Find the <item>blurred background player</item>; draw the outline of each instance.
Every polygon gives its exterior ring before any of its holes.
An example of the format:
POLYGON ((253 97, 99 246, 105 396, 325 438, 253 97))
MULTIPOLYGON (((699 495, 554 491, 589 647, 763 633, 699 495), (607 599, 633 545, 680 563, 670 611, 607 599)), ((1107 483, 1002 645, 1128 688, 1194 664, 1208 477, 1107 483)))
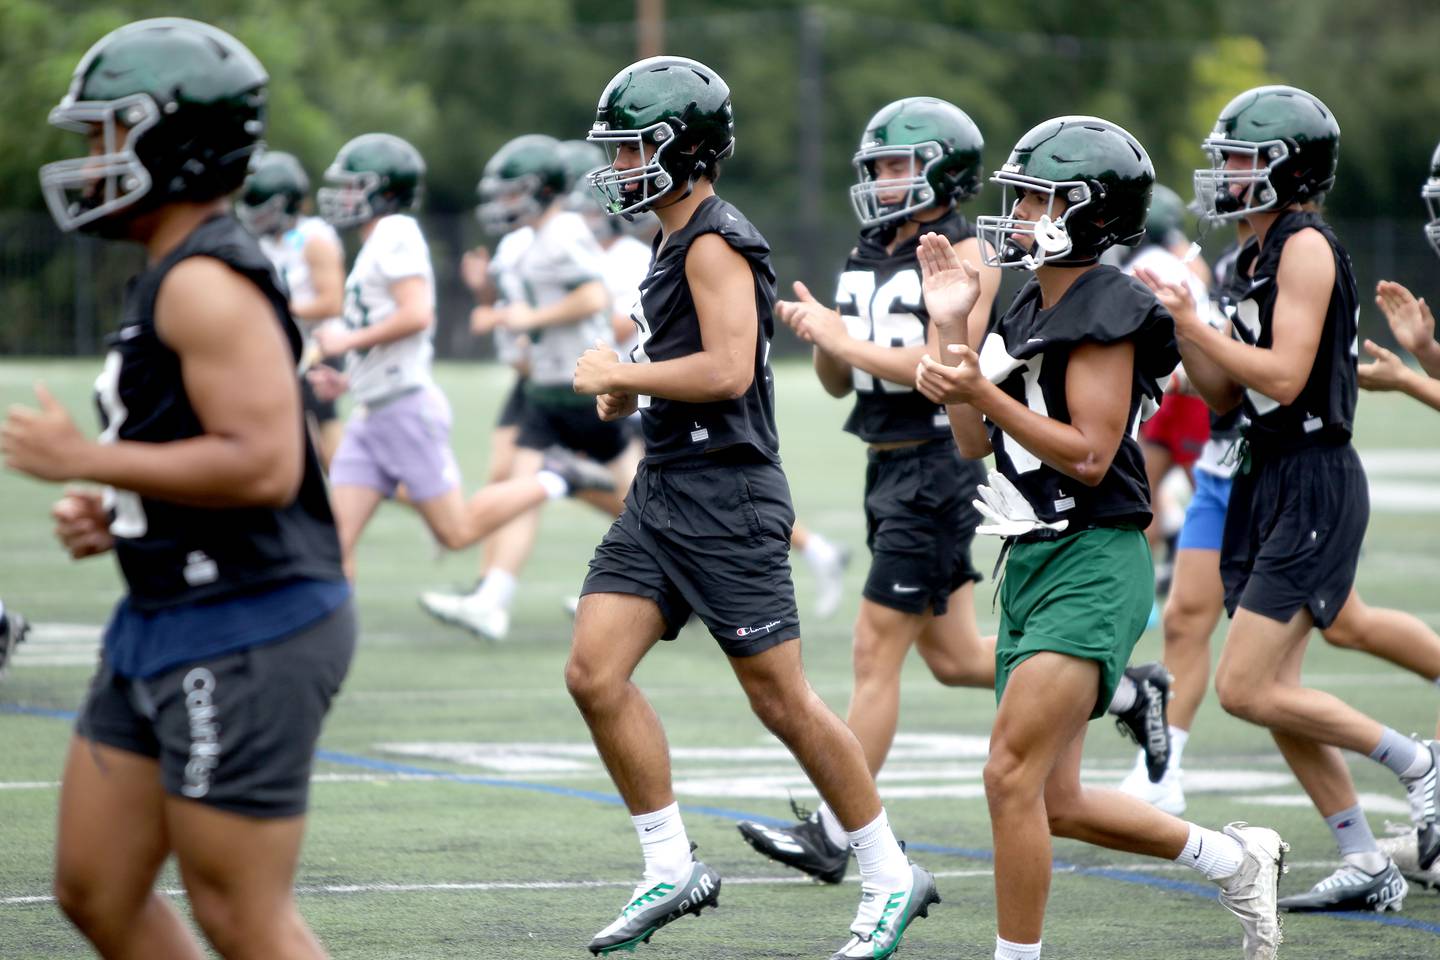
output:
MULTIPOLYGON (((878 775, 893 742, 898 721, 901 667, 914 646, 936 678, 947 685, 992 687, 994 676, 994 637, 981 638, 974 611, 973 586, 982 578, 971 562, 970 545, 980 516, 972 505, 984 466, 959 456, 943 408, 919 394, 914 387, 915 368, 937 336, 923 304, 917 252, 920 233, 939 233, 963 258, 979 263, 981 253, 972 226, 957 207, 981 191, 983 138, 972 119, 952 103, 929 97, 911 97, 886 105, 866 124, 853 160, 859 182, 849 191, 862 230, 839 278, 835 311, 819 303, 802 283, 793 284, 798 301, 777 303, 777 315, 812 349, 815 372, 828 393, 838 398, 854 393, 855 401, 844 428, 868 445, 864 506, 871 562, 854 631, 854 682, 846 722, 862 745, 871 774, 878 775)), ((850 853, 844 829, 823 802, 811 817, 785 829, 743 820, 739 832, 760 853, 833 884, 843 879, 850 853)), ((977 344, 987 326, 999 281, 999 268, 986 267, 970 322, 977 344)))
POLYGON ((483 487, 467 501, 460 491, 460 474, 449 443, 450 405, 431 378, 435 286, 428 248, 417 221, 409 214, 418 204, 423 185, 424 161, 410 143, 391 135, 372 132, 345 143, 326 172, 327 186, 317 193, 321 215, 335 227, 357 229, 363 243, 347 278, 343 323, 318 328, 315 340, 323 356, 347 356, 345 374, 320 365, 308 373, 323 399, 349 389, 356 402, 331 468, 331 492, 347 574, 354 580, 354 556, 359 537, 383 499, 394 497, 400 484, 438 542, 447 549, 463 549, 529 509, 578 489, 609 486, 611 481, 569 458, 557 458, 547 470, 538 467, 525 477, 483 487))
POLYGON ((720 164, 735 148, 729 86, 705 65, 680 57, 656 57, 633 64, 616 75, 601 95, 590 139, 607 145, 613 163, 594 175, 595 186, 612 216, 654 209, 665 231, 635 311, 641 341, 628 365, 603 346, 585 352, 575 370, 574 390, 595 397, 598 413, 611 422, 641 411, 646 454, 619 517, 597 547, 584 585, 566 675, 567 686, 629 811, 644 855, 644 873, 630 900, 588 946, 596 955, 633 948, 665 924, 718 902, 720 876, 693 856, 671 783, 669 750, 658 716, 633 681, 634 670, 662 639, 675 639, 693 611, 720 645, 758 718, 787 746, 845 826, 861 867, 862 899, 847 940, 831 960, 888 957, 912 922, 938 900, 930 873, 909 863, 894 837, 858 741, 815 693, 804 676, 788 546, 794 514, 778 451, 769 350, 773 329, 774 275, 767 243, 743 215, 713 191, 720 164))
POLYGON ((30 626, 26 618, 13 609, 7 608, 3 600, 0 600, 0 680, 4 677, 14 656, 17 645, 26 638, 30 626))
MULTIPOLYGON (((1183 508, 1164 483, 1171 470, 1178 467, 1193 486, 1193 468, 1209 436, 1209 409, 1187 382, 1181 367, 1171 377, 1159 410, 1141 426, 1141 443, 1145 456, 1147 478, 1153 498, 1154 518, 1145 532, 1153 554, 1160 557, 1163 544, 1165 557, 1157 563, 1156 592, 1163 595, 1168 589, 1173 561, 1174 541, 1183 518, 1183 508)), ((1128 275, 1145 268, 1170 282, 1188 284, 1196 303, 1208 303, 1208 271, 1199 257, 1188 258, 1190 242, 1184 231, 1185 206, 1176 192, 1158 183, 1154 189, 1143 241, 1118 263, 1128 275)))
POLYGON ((322 464, 327 470, 343 431, 334 400, 319 400, 305 372, 314 362, 326 362, 338 370, 341 364, 335 359, 320 361, 313 337, 314 328, 339 318, 343 307, 345 260, 343 245, 333 227, 320 218, 308 215, 310 180, 296 157, 279 151, 265 151, 253 164, 235 207, 237 217, 256 238, 262 250, 276 268, 288 291, 291 315, 299 325, 306 342, 300 365, 302 401, 308 423, 314 434, 322 464))
POLYGON ((41 410, 13 406, 0 432, 6 466, 40 479, 105 485, 69 489, 52 510, 58 539, 74 559, 114 552, 127 587, 105 630, 101 662, 76 722, 61 787, 54 888, 59 907, 103 957, 200 958, 205 955, 170 897, 153 888, 157 874, 173 853, 194 919, 221 957, 323 958, 326 954, 295 907, 293 883, 304 830, 313 757, 322 722, 353 657, 356 624, 322 472, 305 427, 295 373, 302 345, 275 272, 253 238, 231 215, 231 200, 264 133, 268 78, 263 67, 237 39, 204 23, 170 18, 129 23, 99 40, 82 59, 49 122, 89 139, 89 156, 49 163, 40 172, 42 189, 60 228, 141 243, 148 261, 126 288, 122 315, 95 386, 104 432, 90 441, 43 387, 37 387, 41 410))
POLYGON ((1422 869, 1440 857, 1440 748, 1384 726, 1331 694, 1301 685, 1301 666, 1312 626, 1328 631, 1354 599, 1354 579, 1370 507, 1364 469, 1350 441, 1357 395, 1354 345, 1359 304, 1350 258, 1318 211, 1318 202, 1335 182, 1340 132, 1336 119, 1319 99, 1295 87, 1267 86, 1245 91, 1225 106, 1203 146, 1212 166, 1196 171, 1196 196, 1213 219, 1246 219, 1255 235, 1236 261, 1235 339, 1203 320, 1187 288, 1139 273, 1173 315, 1187 373, 1213 410, 1226 413, 1243 403, 1249 423, 1227 510, 1219 569, 1232 622, 1216 673, 1216 693, 1226 711, 1267 729, 1334 836, 1344 863, 1309 891, 1282 899, 1282 910, 1399 909, 1407 892, 1405 880, 1376 843, 1358 800, 1341 748, 1361 752, 1393 772, 1408 794, 1422 869))
POLYGON ((942 348, 922 359, 916 383, 928 399, 945 403, 956 442, 967 457, 994 455, 996 467, 982 490, 983 532, 1004 536, 1000 626, 996 650, 997 713, 983 776, 993 834, 997 929, 995 960, 1038 960, 1052 872, 1051 835, 1184 864, 1219 886, 1221 902, 1241 920, 1248 960, 1273 960, 1280 936, 1275 897, 1285 846, 1274 830, 1235 823, 1218 832, 1176 819, 1116 791, 1085 787, 1079 778, 1087 722, 1105 712, 1153 603, 1153 568, 1144 530, 1152 516, 1137 426, 1157 404, 1178 360, 1172 320, 1143 283, 1098 260, 1108 246, 1136 244, 1142 237, 1155 173, 1145 149, 1126 130, 1100 118, 1066 116, 1039 124, 1020 139, 993 180, 1003 191, 1000 216, 981 216, 976 222, 988 263, 1033 273, 975 351, 969 346, 966 322, 980 293, 977 271, 938 236, 926 235, 919 255, 927 305, 942 348))
MULTIPOLYGON (((571 186, 565 153, 557 139, 541 134, 527 134, 509 141, 487 162, 480 189, 485 201, 484 220, 532 231, 527 243, 516 243, 513 255, 497 256, 497 282, 504 301, 472 313, 472 330, 525 338, 527 370, 510 478, 530 478, 541 468, 546 451, 557 447, 609 468, 616 489, 627 489, 639 452, 626 457, 631 441, 622 424, 600 422, 592 401, 570 388, 575 362, 584 351, 598 342, 613 345, 614 339, 603 253, 582 217, 565 207, 571 186)), ((471 594, 423 593, 419 602, 434 617, 495 641, 507 636, 518 577, 529 557, 539 530, 540 512, 528 510, 499 530, 482 561, 486 569, 471 594)), ((596 503, 612 517, 620 514, 621 498, 611 489, 596 503)))

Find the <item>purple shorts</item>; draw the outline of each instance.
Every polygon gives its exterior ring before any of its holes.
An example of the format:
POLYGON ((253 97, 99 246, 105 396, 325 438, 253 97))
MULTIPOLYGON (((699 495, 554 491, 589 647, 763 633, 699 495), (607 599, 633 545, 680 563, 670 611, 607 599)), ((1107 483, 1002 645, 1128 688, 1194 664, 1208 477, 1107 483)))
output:
POLYGON ((438 388, 431 385, 373 407, 359 407, 349 418, 330 469, 330 484, 369 487, 390 498, 402 482, 411 501, 422 502, 443 494, 460 485, 460 472, 449 443, 452 415, 448 401, 438 388))

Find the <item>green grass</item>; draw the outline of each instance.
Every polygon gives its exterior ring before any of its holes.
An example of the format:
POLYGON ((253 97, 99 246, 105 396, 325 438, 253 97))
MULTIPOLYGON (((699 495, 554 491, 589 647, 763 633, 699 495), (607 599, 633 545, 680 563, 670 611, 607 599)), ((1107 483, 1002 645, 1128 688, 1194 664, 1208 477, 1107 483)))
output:
MULTIPOLYGON (((299 878, 301 909, 334 955, 349 958, 574 958, 623 903, 639 870, 634 835, 598 762, 581 750, 589 740, 560 680, 570 631, 560 600, 575 592, 605 522, 581 505, 551 506, 517 600, 512 642, 489 646, 430 622, 415 604, 419 590, 473 579, 475 551, 438 560, 419 521, 404 507, 384 507, 360 548, 360 652, 325 732, 319 774, 348 776, 317 783, 299 878), (396 751, 394 744, 548 744, 555 769, 512 772, 396 751), (375 760, 462 776, 418 781, 357 765, 375 760)), ((726 879, 722 911, 664 929, 641 953, 658 958, 823 958, 841 942, 855 905, 856 887, 826 888, 798 882, 747 849, 723 810, 787 817, 785 788, 808 801, 813 794, 789 760, 733 752, 775 745, 752 717, 714 642, 694 628, 654 652, 638 674, 666 724, 691 837, 726 879)), ((992 885, 985 860, 965 855, 991 846, 978 769, 994 703, 989 692, 940 688, 913 657, 905 680, 900 751, 881 784, 897 831, 919 848, 915 856, 938 873, 945 903, 907 933, 902 957, 989 960, 993 942, 992 885)), ((1057 842, 1055 855, 1069 866, 1055 880, 1046 929, 1047 956, 1112 960, 1228 960, 1240 956, 1239 929, 1213 898, 1133 880, 1191 883, 1192 873, 1072 843, 1057 842), (1104 867, 1134 872, 1118 879, 1089 868, 1104 867)), ((799 365, 777 370, 783 449, 800 517, 857 552, 847 605, 832 622, 805 625, 806 668, 821 696, 842 713, 849 695, 849 631, 864 570, 861 445, 838 429, 845 413, 799 365)), ((48 902, 15 902, 48 894, 56 793, 53 786, 4 786, 56 780, 69 727, 61 719, 10 712, 0 718, 0 958, 66 958, 87 955, 83 944, 48 902)), ((1294 846, 1286 891, 1313 883, 1334 853, 1325 824, 1304 805, 1267 805, 1301 797, 1267 735, 1222 713, 1211 698, 1202 709, 1185 763, 1189 770, 1270 775, 1273 782, 1192 793, 1189 817, 1212 826, 1239 818, 1276 825, 1294 846)), ((120 591, 109 560, 70 564, 51 541, 46 511, 56 489, 5 474, 0 484, 0 596, 38 622, 100 624, 120 591)), ((1402 607, 1440 626, 1440 514, 1375 511, 1359 584, 1370 603, 1402 607)), ((1440 955, 1440 895, 1414 891, 1402 916, 1425 930, 1325 917, 1291 917, 1283 957, 1423 959, 1440 955)), ((1386 665, 1315 641, 1306 664, 1314 681, 1403 731, 1434 729, 1439 691, 1386 665)), ((438 372, 456 410, 455 447, 472 486, 482 478, 486 438, 506 385, 492 368, 450 365, 438 372)), ((38 665, 44 646, 35 644, 0 685, 0 707, 74 710, 90 668, 38 665)), ((1366 396, 1361 403, 1360 448, 1440 450, 1436 416, 1401 398, 1366 396)), ((89 386, 98 363, 0 364, 0 406, 28 400, 31 381, 45 379, 85 424, 90 422, 89 386)), ((1087 775, 1112 782, 1133 756, 1125 741, 1101 723, 1088 742, 1087 775)), ((1361 791, 1403 804, 1392 776, 1358 757, 1351 765, 1361 791)), ((982 628, 995 627, 988 583, 978 591, 982 628)), ((988 573, 997 545, 982 537, 976 563, 988 573)), ((810 584, 802 563, 796 571, 802 606, 808 605, 810 584)), ((1157 657, 1159 637, 1144 637, 1136 657, 1157 657)), ((1390 479, 1440 487, 1433 474, 1390 479)), ((1372 824, 1406 817, 1372 809, 1372 824)))

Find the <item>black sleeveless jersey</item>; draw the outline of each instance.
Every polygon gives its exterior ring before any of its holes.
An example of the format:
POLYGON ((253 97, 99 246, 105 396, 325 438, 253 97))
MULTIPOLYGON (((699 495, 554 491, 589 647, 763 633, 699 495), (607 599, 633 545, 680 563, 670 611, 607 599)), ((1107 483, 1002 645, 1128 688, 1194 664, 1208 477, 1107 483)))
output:
MULTIPOLYGON (((286 507, 204 508, 167 502, 121 490, 107 490, 116 554, 129 588, 132 606, 152 609, 218 598, 290 579, 343 580, 338 541, 320 466, 306 430, 302 429, 305 445, 304 473, 298 497, 286 507)), ((216 258, 258 286, 274 308, 297 363, 301 342, 278 277, 250 234, 231 216, 219 216, 202 224, 160 262, 130 280, 125 293, 123 319, 119 330, 109 337, 105 367, 95 386, 105 442, 167 443, 202 435, 203 428, 185 393, 179 356, 161 341, 155 329, 154 308, 163 279, 182 260, 196 256, 216 258)), ((268 317, 256 317, 253 322, 277 322, 268 317)))
POLYGON ((1258 450, 1289 446, 1313 436, 1347 438, 1351 435, 1357 399, 1358 294, 1350 257, 1332 231, 1318 214, 1306 211, 1286 211, 1272 224, 1262 247, 1249 243, 1240 253, 1235 270, 1236 282, 1226 289, 1227 311, 1233 310, 1235 334, 1247 343, 1266 349, 1273 343, 1273 312, 1278 292, 1276 279, 1284 244, 1301 229, 1314 228, 1324 236, 1334 255, 1336 276, 1317 351, 1306 383, 1293 403, 1286 406, 1254 390, 1244 390, 1244 408, 1250 423, 1245 435, 1258 450))
POLYGON ((1021 289, 1005 314, 989 326, 981 352, 981 369, 986 378, 1033 411, 1064 423, 1071 423, 1066 392, 1066 372, 1071 351, 1086 343, 1108 344, 1132 340, 1135 352, 1132 382, 1115 385, 1129 396, 1129 416, 1119 449, 1101 483, 1092 488, 1052 468, 986 420, 997 468, 1019 489, 1040 519, 1049 522, 1068 520, 1070 533, 1091 525, 1112 526, 1126 523, 1147 526, 1152 514, 1142 450, 1136 438, 1143 412, 1154 412, 1161 398, 1163 381, 1180 362, 1172 318, 1143 283, 1103 264, 1081 275, 1056 305, 1042 310, 1040 284, 1032 277, 1021 289))
MULTIPOLYGON (((976 234, 964 216, 953 209, 940 220, 922 224, 916 236, 898 244, 892 253, 885 248, 894 234, 894 225, 882 225, 862 231, 839 279, 836 297, 837 310, 845 319, 850 336, 886 347, 909 347, 925 345, 929 332, 928 312, 925 308, 916 253, 920 234, 936 232, 955 244, 976 234)), ((854 372, 855 404, 843 428, 867 442, 925 440, 950 436, 949 423, 944 408, 929 401, 915 389, 914 383, 887 382, 857 368, 854 372)))
MULTIPOLYGON (((1234 292, 1245 290, 1248 286, 1248 278, 1242 277, 1236 267, 1243 247, 1237 242, 1232 242, 1221 252, 1212 269, 1214 283, 1211 290, 1211 301, 1215 308, 1229 320, 1230 327, 1222 332, 1227 332, 1235 326, 1234 292)), ((1244 404, 1242 403, 1227 413, 1217 414, 1212 410, 1210 414, 1210 433, 1213 440, 1233 440, 1239 437, 1246 422, 1244 404)), ((1255 241, 1251 237, 1245 246, 1253 246, 1255 241)))
POLYGON ((655 397, 640 397, 640 407, 646 461, 654 463, 709 454, 728 448, 751 447, 757 458, 779 463, 778 438, 774 413, 773 376, 768 360, 774 327, 775 279, 767 241, 735 207, 715 196, 702 201, 687 224, 667 238, 657 237, 650 270, 640 286, 640 296, 631 314, 638 328, 639 343, 631 352, 635 362, 658 362, 690 356, 703 350, 699 320, 684 269, 691 244, 702 234, 717 233, 746 260, 754 277, 755 304, 758 326, 752 383, 740 399, 690 403, 655 397))

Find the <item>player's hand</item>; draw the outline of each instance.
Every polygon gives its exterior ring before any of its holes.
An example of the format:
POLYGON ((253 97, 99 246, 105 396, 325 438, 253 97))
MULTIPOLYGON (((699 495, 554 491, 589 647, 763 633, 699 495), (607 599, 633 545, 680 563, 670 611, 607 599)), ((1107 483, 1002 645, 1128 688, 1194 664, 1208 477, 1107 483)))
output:
POLYGON ((942 364, 927 354, 923 354, 917 367, 916 389, 928 399, 937 404, 971 403, 985 381, 980 372, 979 359, 972 349, 963 344, 950 344, 945 349, 956 360, 954 364, 942 364))
POLYGON ((1435 349, 1435 320, 1428 306, 1423 298, 1417 300, 1407 288, 1393 281, 1380 281, 1377 285, 1375 302, 1385 316, 1389 326, 1399 345, 1412 354, 1419 356, 1426 351, 1435 349))
POLYGON ((978 270, 967 260, 962 262, 950 241, 938 234, 931 232, 920 237, 917 258, 921 268, 924 301, 931 322, 941 331, 951 333, 965 331, 967 320, 981 293, 978 270))
POLYGON ((336 322, 331 322, 320 325, 314 332, 314 341, 323 356, 327 357, 342 356, 350 351, 352 347, 352 335, 350 330, 343 324, 336 322))
POLYGON ((793 286, 797 299, 793 301, 777 301, 776 313, 801 341, 812 344, 830 353, 848 334, 845 322, 838 312, 827 307, 817 301, 805 285, 797 280, 793 286))
POLYGON ((527 304, 518 302, 508 304, 498 309, 499 316, 498 325, 511 332, 525 332, 534 328, 537 311, 527 304))
POLYGON ((597 395, 597 413, 600 420, 607 422, 615 421, 624 419, 635 413, 638 408, 638 396, 629 393, 617 392, 609 392, 597 395))
POLYGON ((1173 319, 1177 338, 1192 341, 1203 335, 1212 326, 1200 317, 1194 298, 1188 286, 1184 284, 1167 282, 1149 269, 1137 269, 1135 275, 1153 291, 1158 302, 1169 312, 1173 319))
POLYGON ((34 388, 39 404, 39 410, 19 404, 12 405, 0 430, 0 450, 3 454, 6 467, 42 480, 55 481, 82 479, 85 458, 95 444, 81 433, 68 412, 43 384, 37 383, 34 388))
POLYGON ((478 297, 488 289, 490 282, 489 271, 491 260, 490 252, 484 246, 478 246, 464 252, 460 265, 460 277, 472 294, 478 297))
POLYGON ((74 560, 105 553, 113 548, 114 541, 109 529, 110 520, 100 491, 80 488, 68 488, 63 496, 52 506, 51 515, 55 522, 55 537, 74 560))
POLYGON ((503 315, 502 309, 493 306, 484 305, 474 307, 471 312, 469 322, 471 332, 478 336, 488 335, 500 326, 503 315))
POLYGON ((583 353, 577 362, 572 385, 576 394, 593 395, 597 396, 614 392, 612 378, 620 362, 616 351, 597 340, 592 348, 583 353))
POLYGON ((1364 389, 1377 392, 1403 389, 1407 380, 1414 374, 1396 354, 1367 339, 1363 344, 1365 352, 1375 359, 1374 363, 1358 365, 1357 370, 1359 385, 1364 389))
POLYGON ((348 389, 348 375, 323 364, 317 364, 307 370, 305 375, 317 398, 323 402, 329 402, 335 400, 348 389))

